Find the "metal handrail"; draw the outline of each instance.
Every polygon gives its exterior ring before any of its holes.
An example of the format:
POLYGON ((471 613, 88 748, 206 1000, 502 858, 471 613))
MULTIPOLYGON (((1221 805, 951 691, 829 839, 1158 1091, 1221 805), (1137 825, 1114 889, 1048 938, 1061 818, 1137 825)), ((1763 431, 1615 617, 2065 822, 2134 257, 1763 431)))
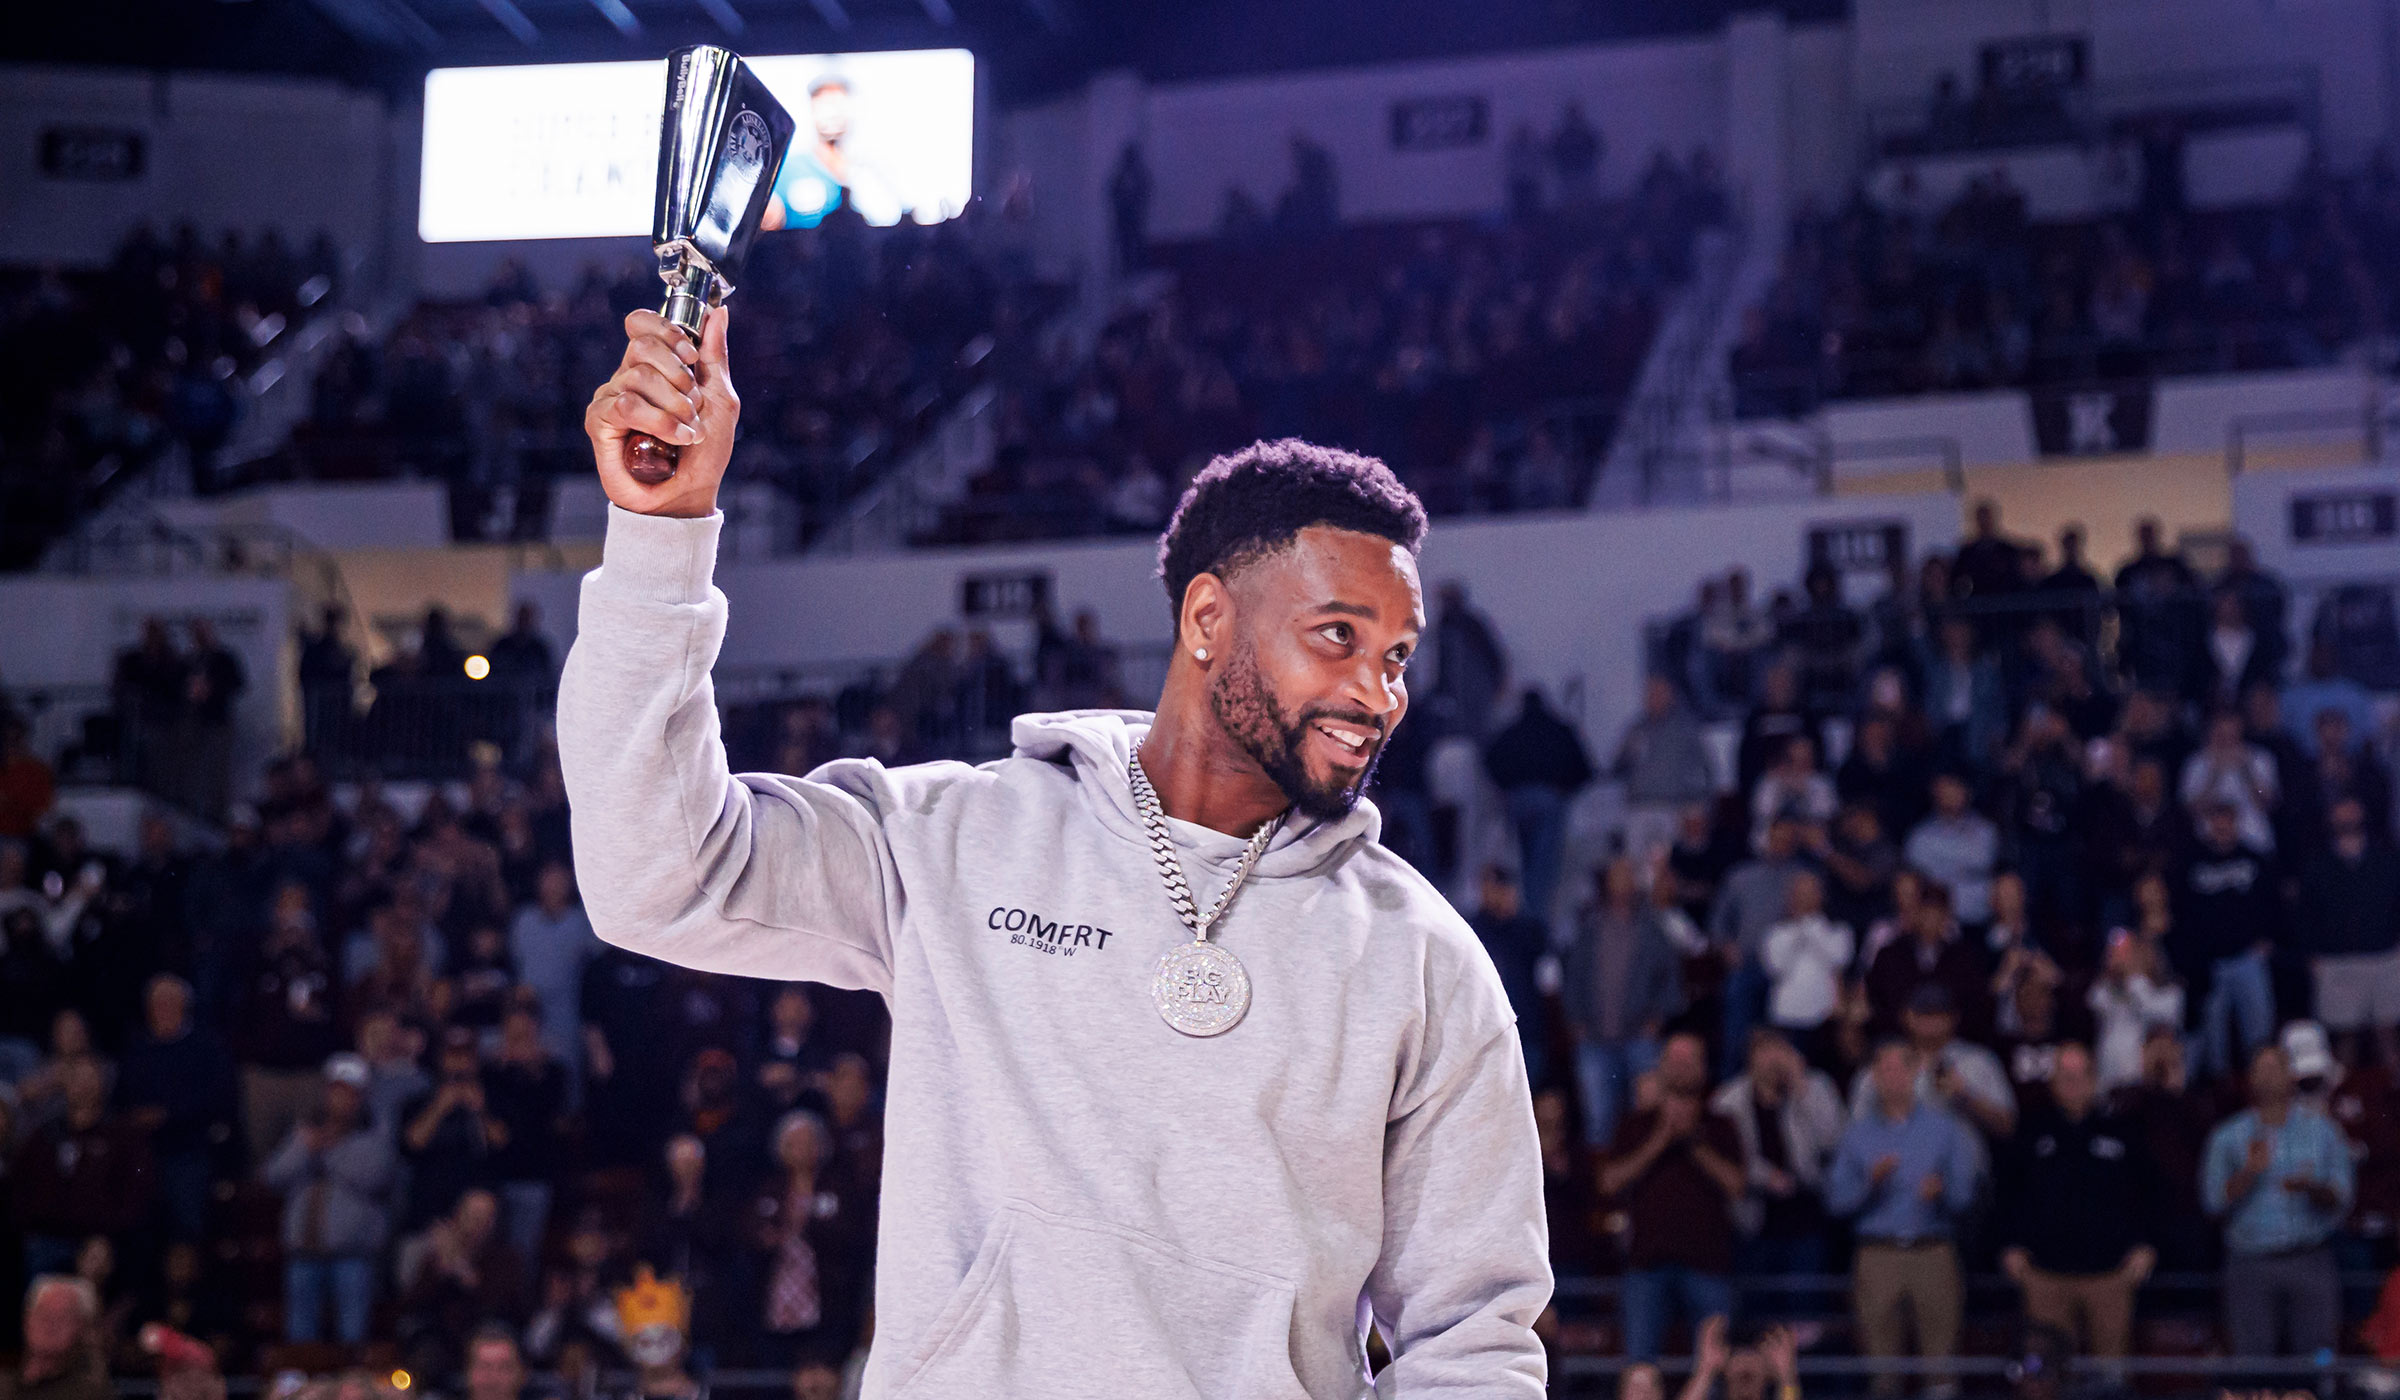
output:
POLYGON ((2261 433, 2356 428, 2367 461, 2380 460, 2382 453, 2382 417, 2371 403, 2364 403, 2356 408, 2329 408, 2265 411, 2236 414, 2228 421, 2225 454, 2228 476, 2240 477, 2246 469, 2251 437, 2261 433))

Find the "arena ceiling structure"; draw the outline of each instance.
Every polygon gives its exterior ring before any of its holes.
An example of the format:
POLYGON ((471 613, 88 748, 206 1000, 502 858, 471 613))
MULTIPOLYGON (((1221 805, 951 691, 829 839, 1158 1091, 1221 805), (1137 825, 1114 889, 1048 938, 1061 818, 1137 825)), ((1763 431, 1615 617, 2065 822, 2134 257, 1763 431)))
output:
POLYGON ((1848 0, 1545 0, 1505 6, 1458 6, 1454 0, 1209 0, 1174 6, 1139 0, 86 0, 77 4, 27 7, 0 32, 0 61, 311 74, 402 93, 437 66, 646 58, 685 43, 713 42, 756 53, 962 47, 976 51, 1004 104, 1071 88, 1095 71, 1126 67, 1157 81, 1450 56, 1688 32, 1713 32, 1733 11, 1779 8, 1795 22, 1844 18, 1848 0))

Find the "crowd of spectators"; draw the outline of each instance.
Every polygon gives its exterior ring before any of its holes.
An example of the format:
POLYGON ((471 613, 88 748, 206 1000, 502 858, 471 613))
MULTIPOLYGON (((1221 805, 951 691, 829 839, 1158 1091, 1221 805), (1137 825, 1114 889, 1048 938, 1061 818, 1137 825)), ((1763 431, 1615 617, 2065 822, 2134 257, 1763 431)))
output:
POLYGON ((2389 325, 2394 287, 2377 274, 2400 242, 2400 174, 2383 154, 2354 176, 2339 178, 2313 165, 2284 200, 2263 206, 2203 211, 2187 207, 2176 148, 2145 164, 2139 206, 2122 214, 2056 223, 2031 222, 2024 194, 1997 165, 1945 205, 1934 207, 1905 169, 1880 201, 1861 190, 1840 210, 1796 218, 1781 270, 1758 305, 1750 308, 1728 364, 1739 415, 1801 415, 1827 399, 2005 387, 2053 387, 2136 381, 2159 375, 2304 367, 2329 363, 2367 333, 2389 325))
POLYGON ((1476 922, 1517 1004, 1552 1176, 1553 1237, 1562 1273, 1622 1271, 1620 1339, 1629 1358, 1659 1355, 1675 1325, 1780 1302, 1736 1278, 1851 1271, 1850 1340, 1863 1356, 1924 1358, 1934 1394, 1956 1390, 1939 1362, 1962 1352, 1965 1272, 1996 1270, 2020 1288, 2025 1319, 2061 1328, 2101 1359, 2163 1342, 2139 1329, 2138 1288, 2153 1270, 2221 1271, 2224 1347, 2236 1356, 2311 1356, 2345 1344, 2339 1271, 2392 1268, 2400 1198, 2400 888, 2389 733, 2338 639, 2319 626, 2293 637, 2284 586, 2238 548, 2207 578, 2143 524, 2139 551, 2104 589, 2068 535, 2057 558, 2006 534, 1988 504, 1956 553, 1893 562, 1891 591, 1865 608, 1844 601, 1829 570, 1811 573, 1808 603, 1754 612, 1743 588, 1713 585, 1702 612, 1660 632, 1644 703, 1608 765, 1623 784, 1623 830, 1597 868, 1557 873, 1558 807, 1589 768, 1556 737, 1542 765, 1517 770, 1507 753, 1542 730, 1538 694, 1482 750, 1520 848, 1484 871, 1476 922), (1729 774, 1710 755, 1710 726, 1730 731, 1729 774))
MULTIPOLYGON (((1669 294, 1689 276, 1696 234, 1729 218, 1728 200, 1712 155, 1703 148, 1683 162, 1660 150, 1622 200, 1598 200, 1573 125, 1567 161, 1546 189, 1540 155, 1506 218, 1495 222, 1342 227, 1294 212, 1318 201, 1288 195, 1276 220, 1234 224, 1201 243, 1145 248, 1145 261, 1174 271, 1170 288, 1113 319, 1084 353, 1067 348, 1013 374, 1001 409, 998 460, 934 532, 943 541, 971 541, 1157 529, 1187 478, 1214 454, 1263 436, 1349 442, 1396 463, 1435 514, 1566 508, 1580 501, 1669 294)), ((1293 190, 1304 193, 1323 153, 1300 142, 1293 190)))
POLYGON ((520 772, 490 767, 405 809, 371 780, 339 803, 305 755, 275 763, 253 803, 235 808, 222 851, 186 850, 163 817, 145 819, 135 852, 95 851, 65 816, 0 849, 0 1206, 0 1293, 33 1275, 80 1278, 98 1300, 96 1347, 112 1366, 131 1366, 140 1325, 162 1320, 202 1338, 235 1371, 375 1356, 446 1388, 461 1379, 478 1325, 505 1324, 533 1367, 607 1371, 628 1365, 612 1296, 645 1264, 691 1295, 693 1352, 701 1365, 842 1365, 860 1345, 872 1251, 886 1023, 874 997, 692 974, 600 945, 575 901, 562 781, 546 747, 520 772))
POLYGON ((320 235, 304 249, 290 248, 272 228, 254 237, 229 229, 213 245, 188 223, 164 239, 146 225, 135 228, 104 266, 71 270, 55 266, 0 269, 0 565, 0 569, 28 566, 55 535, 98 501, 107 484, 180 444, 188 456, 193 487, 204 492, 217 485, 218 456, 245 402, 235 381, 283 350, 297 319, 339 293, 343 258, 328 236, 320 235))
MULTIPOLYGON (((799 505, 803 532, 822 526, 850 496, 916 442, 995 348, 1012 356, 1042 306, 1042 294, 978 206, 940 225, 867 226, 847 205, 812 228, 776 232, 757 242, 733 302, 732 357, 751 405, 731 477, 771 484, 799 505)), ((586 267, 571 289, 547 293, 525 265, 511 262, 478 301, 428 300, 412 308, 386 336, 351 336, 335 347, 315 385, 313 410, 283 459, 261 468, 313 476, 372 476, 405 471, 448 483, 454 538, 535 538, 546 528, 550 480, 560 472, 589 470, 581 417, 592 387, 611 376, 623 351, 625 315, 660 304, 662 287, 648 262, 586 267)))

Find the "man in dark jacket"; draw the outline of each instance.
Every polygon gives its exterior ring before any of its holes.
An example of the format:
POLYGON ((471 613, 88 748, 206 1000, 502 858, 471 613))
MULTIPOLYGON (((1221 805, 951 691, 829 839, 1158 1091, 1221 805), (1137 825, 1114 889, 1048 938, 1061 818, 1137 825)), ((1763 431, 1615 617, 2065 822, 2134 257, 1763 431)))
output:
POLYGON ((1629 1100, 1632 1083, 1656 1063, 1662 1026, 1684 1008, 1680 958, 1668 939, 1659 913, 1642 894, 1639 869, 1633 858, 1620 856, 1605 869, 1599 899, 1582 915, 1565 960, 1561 1002, 1576 1045, 1576 1076, 1582 1099, 1585 1141, 1593 1147, 1604 1147, 1612 1140, 1621 1105, 1629 1100))
POLYGON ((1526 689, 1519 717, 1493 738, 1485 754, 1486 769, 1504 795, 1520 840, 1525 908, 1538 918, 1548 919, 1556 892, 1567 827, 1568 806, 1575 794, 1589 784, 1595 773, 1578 732, 1548 708, 1539 690, 1526 689))
POLYGON ((118 1101, 140 1125, 152 1130, 169 1229, 173 1239, 198 1242, 205 1228, 210 1184, 219 1155, 231 1147, 237 1114, 236 1075, 231 1056, 214 1033, 193 1025, 191 988, 178 977, 160 973, 145 988, 146 1032, 125 1054, 117 1087, 118 1101))
POLYGON ((154 1200, 157 1175, 146 1134, 125 1117, 108 1112, 104 1074, 97 1060, 85 1057, 64 1061, 59 1071, 65 1115, 33 1131, 19 1147, 13 1168, 18 1222, 24 1233, 24 1259, 28 1275, 72 1272, 82 1243, 98 1235, 119 1243, 144 1221, 154 1200))
POLYGON ((1536 966, 1550 946, 1547 925, 1524 910, 1515 879, 1503 866, 1487 866, 1481 884, 1479 908, 1470 923, 1494 963, 1515 1018, 1530 1084, 1542 1085, 1546 1059, 1543 1009, 1535 977, 1536 966))
POLYGON ((2275 1009, 2270 960, 2283 928, 2279 878, 2271 858, 2242 844, 2237 810, 2228 802, 2210 802, 2201 807, 2199 841, 2177 867, 2170 883, 2175 903, 2175 928, 2168 940, 2168 956, 2190 989, 2207 988, 2201 1018, 2211 1069, 2221 1075, 2232 1072, 2275 1031, 2275 1009))
POLYGON ((2125 1356, 2135 1289, 2156 1264, 2156 1252, 2141 1236, 2139 1206, 2148 1172, 2136 1138, 2096 1104, 2097 1080, 2090 1050, 2070 1042, 2058 1051, 2047 1102, 2025 1118, 2013 1143, 2015 1190, 2010 1193, 2001 1268, 2022 1288, 2027 1321, 2077 1334, 2082 1352, 2102 1359, 2125 1356))
MULTIPOLYGON (((2371 838, 2364 805, 2354 797, 2334 802, 2327 813, 2328 843, 2303 867, 2295 938, 2310 958, 2315 982, 2318 1019, 2337 1037, 2372 1031, 2386 1066, 2400 1066, 2400 938, 2400 853, 2371 838)), ((2346 1061, 2360 1063, 2354 1046, 2346 1061)))

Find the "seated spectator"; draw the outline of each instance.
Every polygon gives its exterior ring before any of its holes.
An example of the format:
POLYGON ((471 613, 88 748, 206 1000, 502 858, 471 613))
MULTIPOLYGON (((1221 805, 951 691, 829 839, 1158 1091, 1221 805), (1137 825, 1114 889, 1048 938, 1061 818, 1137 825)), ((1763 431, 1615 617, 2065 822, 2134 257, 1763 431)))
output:
POLYGON ((1989 987, 1981 954, 1957 927, 1947 889, 1938 883, 1922 881, 1910 919, 1898 938, 1874 954, 1862 980, 1873 1032, 1879 1036, 1900 1031, 1903 1013, 1927 987, 1939 988, 1949 1012, 1979 1026, 1989 1024, 1983 1009, 1989 987))
POLYGON ((2112 1359, 2126 1355, 2135 1291, 2155 1266, 2157 1253, 2140 1235, 2138 1205, 2150 1170, 2126 1129, 2101 1107, 2092 1054, 2071 1041, 2056 1056, 2047 1104, 2027 1114, 2014 1141, 2013 1198, 2003 1229, 2002 1270, 2021 1288, 2028 1321, 2059 1328, 2076 1337, 2083 1354, 2112 1359))
POLYGON ((2280 1044, 2260 1046, 2249 1059, 2250 1107, 2222 1122, 2207 1141, 2201 1198, 2210 1216, 2223 1222, 2227 1260, 2223 1286, 2226 1330, 2235 1356, 2308 1356, 2330 1351, 2337 1344, 2341 1309, 2338 1277, 2330 1240, 2351 1207, 2354 1183, 2351 1150, 2335 1123, 2296 1097, 2290 1065, 2280 1044))
POLYGON ((1717 786, 1701 728, 1672 681, 1655 673, 1645 678, 1641 714, 1628 725, 1611 765, 1611 774, 1624 784, 1627 809, 1625 836, 1628 849, 1640 854, 1672 844, 1681 813, 1688 804, 1713 800, 1717 786))
POLYGON ((1930 785, 1932 813, 1908 834, 1903 853, 1910 866, 1948 889, 1957 919, 1979 932, 1991 917, 1991 884, 1999 860, 1999 831, 1992 821, 1973 808, 1969 780, 1960 772, 1937 773, 1930 785))
MULTIPOLYGON (((2373 837, 2364 806, 2354 797, 2333 803, 2326 818, 2328 843, 2302 867, 2299 904, 2292 925, 2296 943, 2309 955, 2315 984, 2317 1017, 2333 1035, 2352 1038, 2371 1034, 2377 1056, 2388 1066, 2400 1067, 2400 857, 2387 842, 2373 837)), ((2360 1058, 2354 1047, 2347 1059, 2356 1064, 2360 1058)))
POLYGON ((2101 1093, 2110 1094, 2141 1082, 2146 1047, 2155 1033, 2178 1034, 2185 1020, 2184 989, 2166 969, 2156 944, 2132 931, 2119 929, 2110 936, 2100 976, 2092 984, 2086 998, 2094 1020, 2094 1070, 2101 1093))
POLYGON ((2388 765, 2378 756, 2372 743, 2363 738, 2354 738, 2349 719, 2337 708, 2321 711, 2315 722, 2315 757, 2293 770, 2299 774, 2297 787, 2320 809, 2345 799, 2359 802, 2371 830, 2389 832, 2393 825, 2393 784, 2388 765))
POLYGON ((1684 1005, 1680 961, 1655 908, 1642 894, 1639 869, 1631 856, 1619 856, 1604 869, 1600 898, 1583 912, 1566 955, 1560 998, 1576 1053, 1575 1069, 1586 1144, 1599 1149, 1616 1140, 1618 1119, 1635 1081, 1656 1064, 1662 1028, 1684 1005))
POLYGON ((477 1327, 465 1344, 464 1400, 522 1400, 528 1377, 527 1367, 515 1336, 507 1327, 487 1321, 477 1327))
POLYGON ((2202 1009, 2204 1044, 2212 1072, 2228 1075, 2274 1032, 2275 1006, 2270 957, 2285 933, 2278 872, 2262 851, 2243 840, 2235 807, 2214 801, 2201 809, 2198 842, 2178 865, 2171 886, 2175 902, 2175 931, 2165 944, 2168 956, 2187 986, 2208 988, 2202 1009))
MULTIPOLYGON (((1866 1111, 1856 1115, 1840 1141, 1827 1179, 1826 1204, 1833 1215, 1852 1218, 1857 1237, 1853 1282, 1860 1350, 1869 1357, 1902 1357, 1912 1329, 1919 1357, 1939 1361, 1957 1353, 1964 1286, 1955 1241, 1959 1221, 1976 1198, 1980 1156, 1969 1132, 1945 1108, 1926 1101, 1917 1087, 1927 1068, 1909 1042, 1889 1039, 1875 1047, 1867 1073, 1866 1111)), ((1936 1369, 1928 1379, 1928 1396, 1955 1396, 1957 1383, 1936 1369)), ((1869 1387, 1876 1396, 1895 1396, 1902 1390, 1899 1374, 1880 1374, 1869 1387)))
POLYGON ((457 1376, 466 1360, 462 1341, 484 1322, 517 1320, 523 1315, 524 1267, 502 1233, 500 1203, 490 1191, 475 1187, 462 1193, 449 1213, 400 1245, 396 1276, 399 1288, 398 1336, 405 1365, 418 1375, 447 1378, 457 1376))
POLYGON ((1842 980, 1851 963, 1857 941, 1850 927, 1830 920, 1824 911, 1824 886, 1818 875, 1802 871, 1788 885, 1786 917, 1767 931, 1761 954, 1763 966, 1773 980, 1768 999, 1768 1022, 1800 1049, 1810 1065, 1823 1068, 1839 1062, 1831 1028, 1841 995, 1842 980))
POLYGON ((1813 1274, 1823 1271, 1826 1220, 1823 1199, 1826 1167, 1849 1121, 1833 1081, 1823 1072, 1809 1067, 1788 1039, 1771 1029, 1753 1031, 1746 1070, 1723 1085, 1710 1100, 1712 1110, 1733 1124, 1740 1140, 1746 1192, 1736 1210, 1744 1235, 1736 1254, 1744 1274, 1813 1274))
POLYGON ((1679 1033, 1662 1045, 1657 1075, 1658 1103, 1631 1113, 1618 1131, 1601 1166, 1601 1192, 1619 1201, 1629 1222, 1628 1268, 1623 1285, 1624 1355, 1639 1362, 1656 1358, 1676 1310, 1696 1329, 1703 1318, 1731 1315, 1735 1301, 1730 1278, 1734 1244, 1730 1208, 1745 1192, 1740 1139, 1734 1124, 1707 1106, 1707 1049, 1699 1036, 1679 1033))
POLYGON ((285 1324, 287 1340, 301 1344, 326 1338, 324 1311, 329 1303, 333 1312, 331 1339, 353 1346, 365 1341, 375 1293, 376 1267, 390 1228, 396 1161, 391 1142, 367 1120, 364 1097, 368 1067, 354 1055, 332 1056, 324 1066, 322 1095, 318 1108, 298 1124, 260 1171, 263 1181, 283 1194, 282 1243, 285 1254, 285 1324))
POLYGON ((37 1274, 25 1298, 22 1319, 23 1356, 14 1374, 0 1374, 0 1395, 12 1400, 112 1400, 115 1394, 95 1332, 100 1316, 100 1300, 87 1280, 60 1273, 37 1274))

